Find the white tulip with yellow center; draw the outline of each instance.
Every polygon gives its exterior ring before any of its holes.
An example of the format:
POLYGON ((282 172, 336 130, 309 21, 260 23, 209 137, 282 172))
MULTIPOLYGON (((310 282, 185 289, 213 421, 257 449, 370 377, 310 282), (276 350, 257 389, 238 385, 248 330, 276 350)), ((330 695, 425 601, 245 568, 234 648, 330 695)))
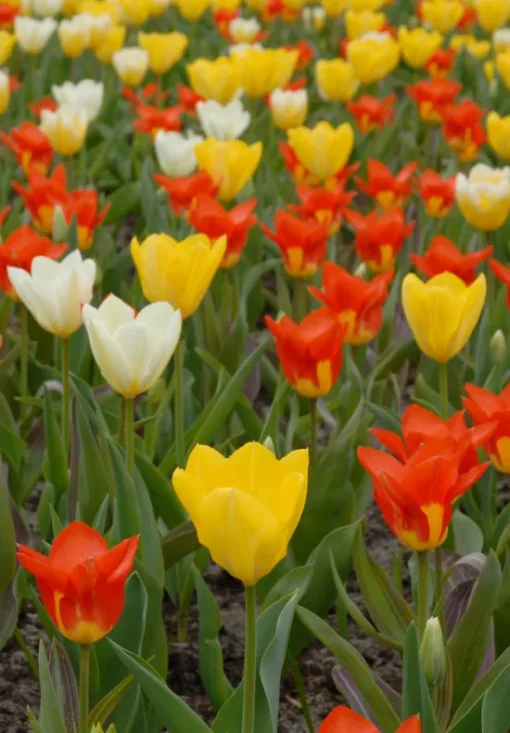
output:
POLYGON ((63 339, 67 339, 80 328, 82 321, 82 306, 92 299, 97 264, 91 259, 83 260, 79 251, 75 250, 59 262, 44 256, 35 257, 32 263, 31 274, 17 267, 8 267, 9 280, 18 296, 42 328, 63 339))
POLYGON ((84 79, 76 84, 68 81, 59 86, 55 85, 52 86, 52 94, 59 107, 64 106, 74 109, 85 109, 89 123, 98 117, 104 98, 104 84, 90 79, 84 79))
POLYGON ((495 31, 492 36, 492 41, 494 49, 496 53, 502 53, 506 51, 510 50, 510 28, 502 28, 495 31))
POLYGON ((477 164, 471 170, 468 176, 458 173, 456 180, 456 197, 458 205, 466 221, 476 228, 485 231, 492 231, 502 226, 510 214, 510 168, 506 167, 501 169, 493 168, 484 164, 477 164))
POLYGON ((63 5, 63 0, 31 0, 31 10, 34 15, 45 18, 46 17, 52 17, 57 15, 61 12, 63 5))
POLYGON ((229 36, 235 44, 244 43, 252 43, 261 31, 261 27, 258 21, 254 18, 246 19, 240 18, 236 18, 231 20, 228 27, 229 36))
POLYGON ((144 78, 149 68, 150 58, 148 52, 144 49, 136 47, 127 47, 115 52, 112 59, 113 66, 118 76, 125 85, 132 87, 136 87, 140 85, 144 78))
POLYGON ((292 90, 276 89, 270 94, 270 107, 274 124, 280 129, 286 130, 298 127, 304 124, 308 113, 308 95, 305 89, 293 91, 292 90))
POLYGON ((74 108, 67 105, 63 105, 55 111, 47 110, 42 110, 40 128, 47 137, 54 151, 63 156, 71 156, 78 152, 84 144, 87 132, 88 122, 88 114, 82 107, 74 108))
POLYGON ((206 100, 208 101, 198 103, 196 108, 202 129, 207 137, 212 137, 218 140, 230 140, 239 138, 248 127, 251 120, 251 116, 249 112, 245 110, 240 100, 234 100, 226 105, 223 105, 214 100, 206 100))
POLYGON ((97 309, 87 304, 83 309, 83 319, 94 357, 105 379, 114 391, 129 399, 149 390, 160 378, 175 350, 181 333, 182 321, 181 313, 166 302, 153 303, 145 307, 137 314, 133 308, 115 296, 110 294, 97 309))
POLYGON ((324 28, 327 16, 326 10, 319 6, 317 7, 304 7, 301 12, 302 19, 304 26, 308 31, 313 30, 319 32, 324 28))
POLYGON ((57 24, 55 20, 51 18, 47 18, 39 20, 29 17, 16 16, 14 26, 17 43, 24 52, 33 55, 39 54, 46 46, 51 36, 57 28, 57 24))
POLYGON ((194 135, 186 136, 173 131, 169 131, 165 132, 160 130, 156 135, 154 143, 157 160, 160 167, 167 176, 174 177, 185 177, 190 175, 197 169, 197 161, 195 153, 195 147, 203 141, 203 137, 194 135))
POLYGON ((10 102, 10 78, 8 73, 4 70, 0 70, 0 114, 4 113, 8 107, 10 102))

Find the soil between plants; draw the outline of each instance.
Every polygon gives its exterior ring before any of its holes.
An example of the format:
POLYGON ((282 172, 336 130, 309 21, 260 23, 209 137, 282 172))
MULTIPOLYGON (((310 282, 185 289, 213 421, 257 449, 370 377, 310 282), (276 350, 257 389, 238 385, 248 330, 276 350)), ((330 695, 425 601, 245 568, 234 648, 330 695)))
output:
MULTIPOLYGON (((0 733, 30 733, 31 729, 26 718, 27 705, 37 711, 39 703, 38 685, 15 641, 11 639, 0 654, 0 733)), ((221 636, 226 674, 235 687, 242 678, 244 634, 243 591, 241 585, 215 566, 206 572, 206 578, 219 604, 223 625, 221 636)), ((198 617, 196 605, 192 605, 188 642, 183 644, 169 642, 170 659, 168 681, 172 689, 180 696, 209 724, 214 718, 214 713, 201 683, 198 668, 198 617)), ((305 687, 316 727, 334 706, 343 702, 333 683, 331 674, 336 662, 335 658, 317 642, 313 641, 302 653, 300 661, 305 687)), ((349 638, 380 678, 399 691, 401 683, 401 667, 398 655, 382 648, 362 634, 354 625, 349 625, 349 638)), ((375 559, 387 570, 391 568, 393 553, 398 544, 386 528, 377 507, 371 506, 368 511, 368 525, 367 544, 375 559)), ((306 733, 306 728, 295 688, 291 679, 286 679, 282 683, 279 733, 306 733)), ((36 613, 28 604, 20 619, 20 628, 35 655, 41 632, 36 613)), ((175 638, 176 630, 175 610, 169 601, 165 606, 165 616, 169 639, 175 638)), ((362 607, 355 577, 348 582, 348 590, 354 600, 362 607)), ((335 616, 332 612, 328 620, 333 627, 336 623, 335 616)))

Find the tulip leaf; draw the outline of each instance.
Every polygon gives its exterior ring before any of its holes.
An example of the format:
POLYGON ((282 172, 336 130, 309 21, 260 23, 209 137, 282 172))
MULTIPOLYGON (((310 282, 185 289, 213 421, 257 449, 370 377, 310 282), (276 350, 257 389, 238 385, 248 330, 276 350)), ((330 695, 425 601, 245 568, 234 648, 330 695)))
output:
POLYGON ((3 425, 0 424, 0 456, 3 456, 13 467, 18 472, 19 472, 24 454, 27 449, 27 446, 23 439, 3 425))
POLYGON ((499 562, 495 554, 491 551, 487 557, 484 568, 474 588, 466 611, 454 630, 448 642, 447 648, 452 664, 454 685, 453 694, 453 711, 458 708, 471 687, 484 657, 488 641, 491 621, 492 616, 497 606, 501 584, 502 574, 499 562))
POLYGON ((13 585, 12 581, 0 596, 0 649, 1 651, 12 635, 17 625, 18 619, 18 605, 14 593, 13 585))
POLYGON ((422 667, 420 656, 420 644, 416 625, 413 621, 410 625, 405 639, 404 652, 403 686, 402 703, 402 719, 405 720, 415 714, 419 714, 422 726, 422 733, 438 733, 438 726, 424 673, 422 667))
MULTIPOLYGON (((269 590, 264 598, 262 608, 264 610, 281 598, 297 592, 299 602, 306 591, 308 587, 314 571, 314 565, 310 564, 292 569, 282 576, 279 579, 269 590)), ((259 595, 264 595, 259 593, 259 588, 263 586, 264 579, 261 579, 262 583, 260 581, 256 588, 259 595)))
POLYGON ((453 521, 456 552, 462 557, 474 553, 481 552, 483 547, 484 541, 483 533, 477 524, 472 519, 462 512, 458 510, 454 512, 453 521))
POLYGON ((140 195, 141 183, 139 181, 128 183, 115 191, 109 201, 110 207, 104 223, 106 225, 115 223, 119 221, 138 207, 140 200, 140 195))
POLYGON ((61 430, 56 418, 51 393, 48 389, 44 391, 44 416, 45 436, 47 451, 47 461, 48 479, 55 489, 57 499, 69 486, 69 478, 68 463, 64 447, 61 430))
POLYGON ((301 621, 316 638, 328 648, 351 677, 373 712, 382 733, 394 733, 399 722, 397 714, 378 686, 368 665, 358 651, 347 641, 341 637, 324 621, 306 608, 299 606, 296 612, 301 621))
POLYGON ((67 732, 71 733, 78 728, 79 722, 79 705, 78 690, 74 671, 69 656, 57 637, 53 637, 50 648, 49 667, 51 675, 57 696, 61 704, 63 717, 67 732))
POLYGON ((177 563, 185 557, 200 548, 196 530, 192 522, 188 521, 180 525, 167 534, 162 541, 162 549, 165 566, 165 568, 169 568, 177 563))
POLYGON ((51 731, 51 733, 67 733, 67 731, 62 712, 62 702, 59 698, 56 692, 51 675, 47 656, 43 640, 41 639, 39 646, 39 671, 40 677, 41 699, 39 722, 40 727, 43 732, 51 731))
POLYGON ((510 648, 508 648, 497 659, 491 667, 476 683, 470 690, 458 708, 453 718, 454 724, 467 714, 470 709, 483 699, 486 692, 497 678, 502 671, 508 667, 510 668, 510 648))
POLYGON ((149 458, 142 453, 137 451, 135 455, 136 466, 142 478, 149 493, 152 505, 156 516, 161 517, 168 529, 172 529, 186 521, 186 514, 184 509, 167 478, 164 475, 152 462, 149 458))
POLYGON ((192 564, 192 572, 197 595, 199 618, 199 663, 200 677, 215 710, 219 710, 227 700, 233 692, 233 688, 224 671, 222 650, 219 638, 222 623, 218 606, 213 594, 197 568, 192 564))
POLYGON ((16 568, 16 542, 13 518, 10 506, 10 497, 8 488, 1 463, 0 464, 0 536, 1 540, 0 549, 0 597, 8 588, 15 574, 16 568))
POLYGON ((108 439, 108 445, 113 471, 115 486, 115 502, 111 543, 116 544, 122 540, 141 533, 141 518, 136 489, 132 478, 127 470, 122 452, 112 441, 108 439))
POLYGON ((161 678, 150 664, 140 657, 124 649, 109 638, 107 642, 125 666, 134 676, 155 709, 163 725, 170 730, 181 731, 188 733, 206 733, 211 730, 183 701, 168 688, 165 681, 161 678))
POLYGON ((80 478, 78 500, 83 521, 92 522, 107 495, 113 500, 115 493, 112 463, 108 450, 104 433, 94 419, 87 415, 84 399, 76 399, 76 415, 80 449, 80 478))
POLYGON ((510 726, 510 698, 508 691, 510 688, 510 667, 506 667, 500 674, 488 690, 484 698, 482 708, 482 733, 508 733, 510 726))
POLYGON ((94 723, 103 725, 113 712, 121 700, 133 684, 135 677, 131 674, 126 677, 115 687, 102 698, 89 713, 89 725, 92 727, 94 723))

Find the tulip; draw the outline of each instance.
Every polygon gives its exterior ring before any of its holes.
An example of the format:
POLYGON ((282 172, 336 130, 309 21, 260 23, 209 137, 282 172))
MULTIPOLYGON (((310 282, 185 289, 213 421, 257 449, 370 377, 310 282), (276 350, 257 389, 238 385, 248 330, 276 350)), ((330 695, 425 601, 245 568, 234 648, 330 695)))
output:
POLYGON ((51 18, 46 18, 42 20, 37 20, 33 18, 17 16, 15 20, 14 28, 17 42, 24 52, 31 55, 36 55, 42 52, 56 28, 57 24, 55 20, 51 18))
POLYGON ((91 259, 83 261, 79 252, 75 250, 69 254, 59 263, 47 256, 36 256, 32 261, 31 274, 18 267, 8 266, 7 273, 12 286, 20 299, 43 329, 63 339, 68 339, 82 324, 82 306, 91 301, 96 272, 95 262, 91 259))
POLYGON ((498 54, 506 51, 510 51, 510 29, 506 28, 502 28, 495 31, 492 36, 492 40, 495 53, 498 54))
POLYGON ((195 152, 199 169, 207 172, 219 187, 219 198, 228 202, 235 198, 254 174, 261 160, 263 147, 261 142, 257 142, 250 146, 239 140, 219 141, 209 138, 195 147, 195 152))
POLYGON ((510 310, 510 268, 495 260, 491 260, 489 264, 494 274, 500 281, 504 283, 507 288, 507 305, 510 310))
POLYGON ((252 43, 256 41, 260 38, 261 31, 261 27, 258 21, 254 18, 247 19, 235 17, 228 24, 228 33, 229 37, 235 44, 244 43, 252 43))
POLYGON ((491 147, 499 157, 505 160, 510 160, 510 115, 506 116, 501 116, 496 112, 492 110, 487 117, 486 123, 487 127, 487 138, 488 142, 491 147))
POLYGON ((30 122, 23 122, 18 127, 11 129, 9 134, 1 133, 1 139, 4 144, 11 149, 24 172, 27 173, 32 166, 45 174, 51 164, 53 152, 50 142, 45 134, 34 124, 30 122))
POLYGON ((59 107, 64 106, 74 110, 82 109, 86 111, 88 123, 98 118, 103 101, 104 95, 104 84, 90 79, 85 79, 76 84, 68 81, 59 86, 55 85, 52 86, 52 93, 59 107))
POLYGON ((424 20, 435 30, 444 35, 448 34, 456 27, 463 17, 465 10, 464 6, 460 0, 424 0, 421 4, 421 10, 424 20))
POLYGON ((441 176, 431 169, 426 169, 422 173, 418 181, 419 194, 425 205, 427 215, 433 218, 445 218, 450 212, 455 202, 455 188, 456 176, 444 180, 441 176))
POLYGON ((176 32, 170 33, 140 33, 138 37, 140 47, 144 49, 149 55, 149 65, 151 70, 157 74, 164 74, 177 63, 181 59, 188 44, 188 38, 183 34, 176 32))
POLYGON ((400 48, 398 43, 390 34, 372 32, 350 42, 347 49, 347 61, 353 66, 356 78, 363 84, 373 84, 380 81, 393 72, 398 65, 400 57, 400 48))
POLYGON ((293 90, 276 89, 271 94, 269 100, 269 105, 273 121, 276 127, 283 130, 287 130, 299 127, 304 124, 308 113, 308 94, 305 89, 293 90))
POLYGON ((288 207, 297 213, 305 219, 315 219, 318 223, 327 225, 329 234, 332 235, 338 232, 345 216, 347 208, 357 193, 345 191, 345 182, 340 182, 334 189, 312 188, 297 184, 296 192, 301 201, 301 205, 292 205, 288 207))
POLYGON ((268 316, 264 317, 266 325, 275 338, 277 354, 286 378, 299 394, 310 399, 315 399, 328 393, 338 379, 342 364, 343 329, 327 308, 322 308, 307 315, 301 323, 297 325, 289 316, 284 316, 277 322, 268 316))
MULTIPOLYGON (((66 225, 70 226, 73 219, 76 220, 78 240, 78 246, 80 250, 85 250, 92 247, 95 229, 102 224, 105 219, 109 209, 109 203, 99 212, 98 210, 99 206, 98 195, 96 191, 92 189, 79 189, 71 192, 62 204, 56 208, 61 214, 66 225)), ((55 230, 55 217, 52 224, 55 230)))
POLYGON ((447 671, 447 659, 444 639, 440 621, 438 617, 432 617, 427 621, 420 648, 420 657, 423 668, 424 675, 428 685, 432 689, 443 682, 447 671))
POLYGON ((298 160, 307 171, 319 181, 326 183, 332 179, 345 167, 354 146, 354 134, 352 126, 346 122, 335 129, 329 122, 319 122, 313 129, 302 127, 289 130, 288 135, 289 143, 298 160))
POLYGON ((189 176, 197 167, 196 149, 203 141, 203 137, 193 135, 188 137, 173 131, 166 132, 158 131, 155 137, 155 148, 157 160, 160 167, 167 176, 175 177, 189 176))
POLYGON ((359 13, 368 11, 375 12, 379 10, 388 3, 388 0, 347 0, 347 5, 349 9, 355 12, 359 13))
POLYGON ((458 173, 456 181, 456 197, 458 205, 465 219, 473 226, 483 231, 493 231, 499 228, 504 224, 510 213, 510 168, 494 169, 483 164, 477 164, 471 170, 468 176, 458 173))
POLYGON ((102 536, 96 531, 81 522, 74 521, 62 530, 55 539, 47 557, 23 545, 18 545, 17 559, 21 565, 35 576, 43 604, 56 627, 63 636, 78 644, 86 645, 99 641, 113 629, 122 615, 125 599, 125 583, 131 572, 139 541, 137 535, 125 540, 110 550, 102 536))
POLYGON ((450 272, 469 285, 477 278, 476 267, 487 259, 493 251, 492 245, 477 252, 462 254, 452 241, 441 235, 437 235, 430 244, 428 249, 423 256, 410 254, 414 267, 430 278, 445 272, 450 272))
POLYGON ((65 202, 68 196, 66 185, 66 175, 64 165, 58 165, 48 178, 34 166, 28 170, 28 187, 23 187, 18 181, 13 181, 13 190, 23 198, 25 206, 37 228, 45 234, 52 234, 55 207, 65 202))
POLYGON ((241 136, 250 125, 251 117, 250 113, 244 109, 241 100, 234 100, 225 106, 220 104, 214 100, 210 100, 202 102, 197 102, 196 109, 200 122, 201 126, 206 136, 220 140, 231 140, 236 139, 241 136))
POLYGON ((16 42, 16 36, 13 34, 5 30, 0 30, 0 66, 2 66, 8 61, 11 56, 15 46, 16 42))
POLYGON ((308 450, 296 450, 280 460, 268 449, 257 443, 248 443, 227 459, 210 447, 198 445, 193 450, 184 469, 177 469, 172 476, 173 487, 196 527, 200 543, 208 548, 214 561, 247 586, 251 586, 267 574, 286 556, 289 542, 302 514, 306 498, 308 471, 308 450))
POLYGON ((63 0, 31 0, 31 12, 35 15, 43 18, 56 16, 61 12, 63 4, 63 0))
POLYGON ((507 89, 510 89, 510 51, 505 51, 496 55, 496 66, 497 70, 507 89))
POLYGON ((454 49, 438 49, 432 56, 425 66, 429 74, 433 78, 442 77, 446 77, 453 67, 455 60, 456 53, 454 49))
POLYGON ((315 274, 323 263, 326 256, 326 247, 329 234, 328 226, 324 223, 319 223, 313 219, 303 220, 293 216, 284 210, 278 210, 275 216, 275 232, 271 231, 265 224, 261 224, 261 229, 266 236, 276 243, 282 254, 286 271, 292 276, 298 278, 308 278, 315 274))
POLYGON ((131 87, 139 86, 147 73, 149 66, 149 53, 144 49, 133 47, 126 47, 113 53, 112 62, 113 66, 117 74, 123 83, 131 87))
POLYGON ((380 215, 373 211, 366 217, 354 211, 346 211, 346 217, 356 233, 355 248, 359 257, 372 272, 386 272, 394 267, 397 254, 402 248, 405 240, 414 229, 414 222, 406 226, 404 212, 399 208, 386 211, 380 215))
POLYGON ((319 0, 322 7, 326 12, 328 16, 332 18, 336 18, 340 16, 347 8, 348 4, 348 0, 319 0))
POLYGON ((204 14, 209 5, 209 0, 175 0, 175 6, 184 19, 191 21, 196 21, 204 14))
POLYGON ((151 6, 150 0, 119 0, 120 7, 122 8, 125 20, 129 25, 138 27, 143 25, 148 19, 150 14, 151 6))
POLYGON ((159 17, 165 14, 165 13, 172 3, 173 4, 172 0, 150 0, 150 7, 149 9, 150 17, 159 17))
POLYGON ((485 302, 486 294, 486 277, 482 273, 469 287, 454 274, 446 272, 431 278, 426 284, 413 274, 408 274, 404 279, 402 286, 402 301, 406 318, 421 351, 426 355, 439 362, 444 363, 456 356, 465 346, 477 324, 485 302))
POLYGON ((85 50, 90 47, 91 33, 89 26, 78 19, 73 18, 60 21, 58 28, 58 38, 64 55, 69 58, 77 58, 82 55, 85 50))
POLYGON ((120 51, 123 47, 126 35, 126 27, 118 25, 110 28, 94 46, 94 53, 99 62, 106 64, 111 64, 116 53, 120 51))
MULTIPOLYGON (((350 733, 379 733, 378 728, 360 714, 343 706, 338 706, 330 713, 320 726, 319 733, 350 733)), ((413 716, 401 725, 395 733, 421 733, 421 725, 418 716, 413 716)))
POLYGON ((212 61, 197 59, 186 67, 190 84, 194 91, 205 99, 213 99, 224 105, 228 104, 241 88, 241 72, 238 64, 228 57, 218 57, 212 61))
POLYGON ((225 236, 213 241, 201 234, 189 237, 179 242, 164 234, 150 236, 140 244, 136 236, 131 243, 131 252, 146 299, 151 302, 166 301, 181 312, 183 318, 187 318, 198 308, 218 269, 225 253, 227 244, 225 236))
POLYGON ((349 111, 356 119, 360 131, 365 135, 375 129, 383 129, 394 117, 394 110, 392 106, 396 98, 394 94, 384 100, 380 100, 376 97, 368 95, 363 95, 355 102, 348 102, 347 107, 349 111))
POLYGON ((136 107, 136 111, 138 118, 133 121, 133 127, 139 132, 143 134, 150 134, 154 139, 159 132, 179 131, 183 128, 181 119, 182 109, 179 105, 167 109, 163 109, 140 103, 136 107))
POLYGON ((451 48, 455 49, 456 52, 460 52, 464 49, 473 56, 478 59, 481 60, 487 57, 491 49, 491 43, 487 40, 479 40, 475 37, 469 34, 462 34, 460 35, 456 35, 451 39, 450 44, 451 48))
POLYGON ((444 110, 443 117, 444 122, 443 133, 450 147, 458 154, 461 161, 466 162, 477 158, 479 150, 486 140, 484 129, 481 123, 484 112, 477 104, 468 100, 464 100, 458 105, 449 107, 444 110))
POLYGON ((393 208, 402 206, 405 201, 412 192, 412 188, 409 181, 418 166, 417 162, 408 163, 395 177, 385 165, 374 159, 369 159, 367 166, 368 180, 366 183, 361 179, 357 177, 356 182, 359 189, 365 194, 374 198, 382 209, 387 211, 393 208))
POLYGON ((503 27, 510 17, 510 8, 505 0, 474 0, 474 6, 479 23, 485 31, 490 33, 503 27))
POLYGON ((253 212, 257 204, 257 199, 251 199, 242 203, 227 212, 218 201, 208 195, 200 194, 195 199, 188 215, 189 223, 199 232, 206 235, 212 240, 225 236, 227 243, 226 249, 220 267, 224 269, 229 269, 235 266, 238 262, 248 238, 249 229, 257 224, 257 219, 253 212))
POLYGON ((218 187, 206 172, 200 171, 188 177, 178 177, 173 179, 167 178, 159 174, 154 174, 154 180, 167 191, 171 208, 178 216, 183 212, 188 212, 193 206, 196 199, 201 195, 209 197, 216 197, 218 192, 218 187))
POLYGON ((370 10, 364 10, 359 12, 352 10, 347 10, 344 16, 345 27, 348 40, 353 40, 361 37, 371 32, 378 32, 384 27, 386 20, 384 13, 380 12, 374 12, 370 10))
POLYGON ((411 86, 406 86, 406 91, 409 96, 413 97, 418 106, 420 118, 425 121, 431 123, 442 123, 444 114, 454 102, 455 98, 460 92, 462 87, 459 83, 439 77, 430 80, 423 80, 418 82, 411 86))
POLYGON ((335 316, 340 324, 345 326, 344 342, 355 346, 367 344, 376 336, 382 324, 382 306, 388 297, 388 287, 394 274, 391 270, 377 275, 369 282, 357 275, 352 275, 341 267, 331 262, 325 262, 323 269, 323 292, 310 285, 309 290, 318 300, 325 304, 335 316))
POLYGON ((31 271, 32 263, 35 257, 45 257, 57 260, 67 249, 67 244, 53 244, 52 240, 37 233, 30 226, 21 226, 10 234, 5 241, 0 244, 0 288, 5 294, 14 299, 19 299, 8 273, 8 268, 13 266, 29 273, 31 271))
POLYGON ((428 31, 421 27, 410 29, 404 26, 400 26, 398 36, 400 44, 403 58, 408 65, 416 69, 420 69, 426 66, 435 53, 441 46, 443 39, 441 34, 436 31, 428 31))
POLYGON ((486 428, 489 432, 489 436, 482 444, 485 451, 497 470, 506 474, 510 473, 510 385, 507 385, 499 396, 488 390, 472 384, 465 384, 465 390, 468 397, 463 398, 463 405, 472 418, 474 424, 479 429, 486 428))
POLYGON ((10 80, 8 74, 2 70, 0 70, 0 114, 3 114, 7 109, 9 105, 10 101, 10 80))
POLYGON ((307 30, 314 30, 317 32, 321 32, 325 27, 327 15, 325 10, 320 7, 308 8, 310 7, 303 7, 301 15, 304 26, 307 30))
POLYGON ((331 60, 322 60, 318 61, 315 67, 315 77, 320 97, 326 101, 338 101, 347 102, 353 99, 359 87, 359 82, 356 76, 354 68, 351 64, 341 59, 335 59, 331 60))
POLYGON ((43 110, 41 114, 41 130, 47 137, 54 151, 59 154, 65 156, 72 156, 82 148, 86 138, 88 122, 88 115, 86 110, 81 107, 76 109, 63 104, 55 113, 48 110, 43 110))
POLYGON ((233 53, 234 63, 238 65, 241 75, 241 86, 249 97, 256 98, 269 94, 276 89, 284 87, 288 84, 296 68, 298 57, 298 52, 294 50, 290 51, 285 49, 258 49, 251 46, 242 53, 233 53))

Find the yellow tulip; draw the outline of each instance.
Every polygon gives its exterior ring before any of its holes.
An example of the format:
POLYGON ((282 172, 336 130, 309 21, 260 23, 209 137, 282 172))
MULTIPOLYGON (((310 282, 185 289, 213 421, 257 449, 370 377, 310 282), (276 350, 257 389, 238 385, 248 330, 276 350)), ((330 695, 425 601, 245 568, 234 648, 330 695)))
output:
POLYGON ((455 34, 450 41, 450 47, 459 53, 464 47, 472 55, 481 60, 485 58, 489 53, 491 49, 491 42, 487 40, 479 40, 475 37, 469 34, 455 34))
POLYGON ((492 82, 495 78, 495 65, 494 61, 486 61, 483 65, 483 69, 485 76, 489 82, 492 82))
POLYGON ((54 151, 63 156, 71 156, 78 152, 82 147, 85 141, 88 123, 88 118, 87 111, 82 108, 73 108, 66 105, 62 105, 55 112, 48 110, 43 110, 41 114, 41 129, 48 139, 54 151))
POLYGON ((82 55, 85 50, 89 47, 91 35, 89 27, 86 24, 79 20, 70 19, 61 21, 58 28, 58 38, 64 55, 69 58, 77 58, 82 55))
POLYGON ((474 5, 479 23, 485 31, 490 33, 504 27, 510 16, 510 8, 507 0, 475 0, 474 5))
POLYGON ((488 114, 486 121, 487 129, 487 138, 489 144, 499 157, 505 160, 510 160, 510 115, 502 117, 497 112, 493 111, 488 114))
POLYGON ((325 183, 345 166, 351 154, 354 144, 354 134, 352 126, 347 122, 335 129, 329 122, 321 121, 313 128, 301 127, 288 131, 288 141, 299 161, 304 167, 308 171, 320 181, 325 183))
POLYGON ((0 30, 0 65, 4 65, 8 60, 12 54, 16 40, 15 35, 5 30, 0 30))
POLYGON ((293 91, 289 90, 276 89, 270 96, 270 107, 273 121, 276 127, 283 130, 288 130, 303 125, 306 119, 308 112, 308 95, 305 89, 293 91))
POLYGON ((495 169, 483 164, 477 164, 471 170, 468 176, 458 174, 456 180, 456 197, 458 205, 465 219, 474 227, 483 231, 493 231, 501 227, 507 219, 510 213, 510 168, 495 169))
POLYGON ((400 57, 400 47, 397 41, 390 35, 386 33, 370 33, 363 37, 350 42, 347 51, 347 59, 354 68, 356 76, 362 84, 373 84, 388 76, 398 65, 400 57))
POLYGON ((112 24, 120 24, 122 20, 121 6, 114 0, 84 0, 79 6, 79 12, 88 14, 94 16, 99 17, 107 15, 110 19, 112 24))
POLYGON ((219 198, 227 202, 231 201, 238 194, 253 175, 259 164, 262 156, 263 146, 260 141, 250 145, 240 140, 219 141, 213 138, 209 138, 195 147, 195 153, 199 170, 206 171, 219 186, 219 198))
POLYGON ((209 0, 175 0, 175 4, 179 12, 183 18, 189 21, 194 21, 199 19, 205 12, 209 5, 209 0))
POLYGON ((502 53, 498 53, 496 57, 496 68, 504 83, 508 90, 510 87, 510 50, 509 50, 502 53))
POLYGON ((118 26, 111 27, 94 48, 94 54, 99 61, 104 64, 111 64, 114 54, 122 49, 126 36, 126 27, 119 25, 118 26))
POLYGON ((328 16, 334 18, 338 17, 347 9, 348 5, 348 0, 320 0, 320 4, 326 12, 328 16))
POLYGON ((148 51, 150 68, 154 73, 159 74, 165 73, 181 59, 188 44, 188 39, 185 35, 178 32, 173 32, 169 33, 139 33, 138 39, 140 47, 148 51))
POLYGON ((464 15, 465 11, 463 3, 459 0, 424 0, 421 6, 423 18, 433 29, 445 35, 453 30, 458 24, 464 15))
POLYGON ((269 573, 287 555, 288 545, 303 512, 307 493, 309 458, 307 450, 295 450, 279 461, 272 451, 258 443, 247 443, 227 459, 212 448, 199 445, 194 448, 188 460, 185 470, 179 468, 174 473, 172 479, 174 489, 196 527, 200 543, 208 548, 214 561, 221 567, 249 587, 269 573))
POLYGON ((124 13, 125 19, 129 25, 138 27, 144 24, 150 16, 151 4, 148 0, 119 0, 124 13))
POLYGON ((242 53, 234 52, 232 57, 240 70, 241 76, 241 86, 248 96, 252 98, 261 97, 287 85, 290 81, 296 67, 299 55, 298 50, 274 49, 261 49, 252 47, 245 49, 242 53))
POLYGON ((10 101, 10 82, 8 73, 0 69, 0 114, 3 114, 7 109, 9 105, 10 101))
POLYGON ((398 37, 401 47, 402 57, 409 66, 416 69, 425 67, 428 62, 435 52, 441 46, 443 39, 442 35, 436 31, 427 31, 425 28, 419 27, 411 29, 401 25, 398 32, 398 37))
POLYGON ((388 0, 347 0, 347 7, 351 10, 356 12, 371 11, 373 12, 381 9, 384 5, 388 4, 388 0))
POLYGON ((379 31, 384 26, 386 19, 383 12, 376 13, 369 10, 358 12, 349 9, 345 14, 344 18, 347 37, 352 40, 360 37, 372 31, 379 31))
POLYGON ((239 10, 242 0, 211 0, 211 7, 214 12, 221 10, 226 10, 232 12, 239 10))
POLYGON ((113 66, 118 76, 125 85, 132 87, 136 87, 140 85, 144 78, 149 68, 149 54, 143 49, 136 47, 125 47, 113 54, 112 61, 113 66))
POLYGON ((359 82, 356 76, 354 68, 350 63, 341 59, 334 59, 330 60, 321 60, 316 63, 315 70, 315 77, 320 97, 327 101, 339 101, 346 102, 352 100, 356 93, 359 87, 359 82))
POLYGON ((510 29, 504 28, 495 31, 492 37, 493 46, 496 54, 506 51, 510 51, 510 29))
POLYGON ((425 283, 414 274, 409 274, 404 278, 402 286, 402 302, 405 315, 418 346, 425 355, 439 362, 446 362, 457 355, 464 348, 477 324, 485 302, 486 294, 486 277, 482 274, 469 286, 454 274, 446 272, 432 278, 425 283))
POLYGON ((241 73, 237 64, 231 59, 227 57, 219 57, 211 61, 199 58, 187 66, 187 71, 189 82, 194 91, 206 99, 215 100, 224 105, 228 104, 241 87, 241 73))
POLYGON ((180 311, 183 318, 187 318, 197 309, 206 293, 223 258, 227 243, 225 235, 214 241, 202 234, 191 236, 179 242, 165 234, 153 234, 140 243, 136 237, 132 240, 130 249, 142 287, 145 298, 151 302, 167 302, 180 311))

